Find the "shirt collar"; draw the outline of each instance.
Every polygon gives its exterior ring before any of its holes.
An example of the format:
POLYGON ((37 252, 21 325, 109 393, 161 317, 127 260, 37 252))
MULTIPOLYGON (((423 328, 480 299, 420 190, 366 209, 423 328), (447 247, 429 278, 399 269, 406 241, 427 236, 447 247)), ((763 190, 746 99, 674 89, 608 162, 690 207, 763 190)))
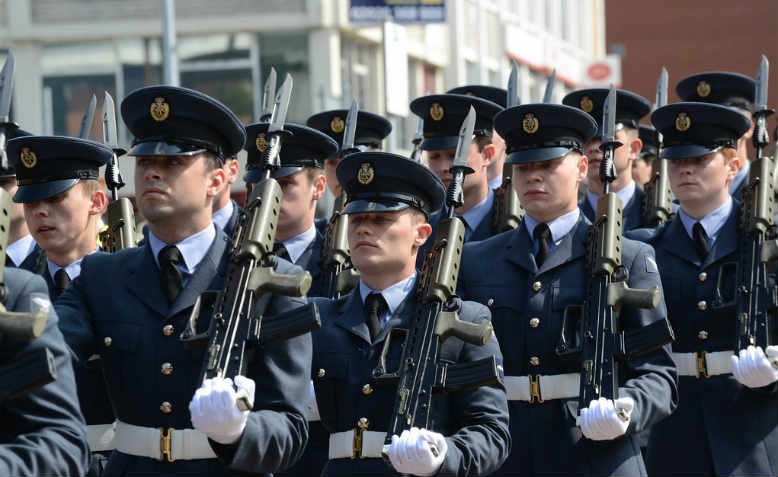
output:
POLYGON ((36 244, 31 234, 28 234, 23 237, 8 245, 6 249, 6 253, 16 266, 19 267, 35 248, 36 244))
MULTIPOLYGON (((719 234, 721 229, 727 220, 733 208, 733 202, 730 196, 725 203, 699 220, 708 236, 709 244, 712 245, 719 234)), ((681 206, 679 213, 682 223, 689 237, 693 239, 693 227, 697 220, 687 215, 681 206)))
POLYGON ((729 189, 729 193, 733 194, 749 174, 750 168, 750 161, 746 160, 746 163, 744 167, 738 171, 729 189))
POLYGON ((499 175, 494 178, 490 180, 489 179, 488 185, 490 190, 498 189, 502 185, 503 179, 504 178, 500 175, 499 175))
POLYGON ((154 235, 150 229, 148 235, 149 243, 156 263, 159 267, 158 255, 162 248, 168 245, 174 245, 179 249, 184 261, 181 268, 188 274, 193 274, 199 264, 208 252, 216 236, 216 229, 212 221, 206 228, 199 232, 194 234, 175 244, 167 244, 154 235))
POLYGON ((464 220, 466 224, 470 229, 471 232, 475 230, 483 219, 491 209, 494 201, 494 193, 492 189, 489 189, 487 197, 482 201, 471 208, 462 214, 456 214, 464 220))
POLYGON ((376 292, 382 294, 389 308, 389 313, 393 315, 399 306, 413 289, 415 285, 416 275, 415 270, 412 275, 407 278, 388 287, 383 290, 374 290, 369 287, 360 279, 359 284, 360 294, 363 305, 367 296, 371 293, 376 292))
MULTIPOLYGON (((84 257, 81 258, 65 267, 61 267, 55 263, 48 259, 47 260, 47 265, 49 273, 53 281, 56 273, 59 269, 64 268, 70 280, 74 280, 80 275, 81 269, 81 263, 84 257)), ((97 247, 94 251, 86 255, 89 255, 98 251, 97 247)))
POLYGON ((212 219, 216 226, 223 230, 224 230, 231 217, 233 213, 234 208, 232 199, 226 205, 217 211, 212 215, 212 219))
POLYGON ((283 242, 283 244, 286 249, 292 263, 296 263, 299 258, 316 238, 316 230, 315 225, 312 224, 310 228, 304 232, 283 242))
MULTIPOLYGON (((575 209, 552 220, 546 223, 550 228, 552 236, 552 241, 557 244, 570 232, 577 222, 580 216, 580 210, 577 206, 575 209)), ((528 214, 525 214, 524 219, 524 223, 527 231, 534 243, 534 228, 541 223, 528 214)))
MULTIPOLYGON (((627 205, 634 195, 636 187, 634 180, 630 180, 629 184, 620 190, 616 192, 617 195, 621 201, 622 207, 623 209, 627 205)), ((593 193, 587 189, 586 193, 587 199, 592 209, 596 212, 597 208, 597 201, 600 196, 593 193)))

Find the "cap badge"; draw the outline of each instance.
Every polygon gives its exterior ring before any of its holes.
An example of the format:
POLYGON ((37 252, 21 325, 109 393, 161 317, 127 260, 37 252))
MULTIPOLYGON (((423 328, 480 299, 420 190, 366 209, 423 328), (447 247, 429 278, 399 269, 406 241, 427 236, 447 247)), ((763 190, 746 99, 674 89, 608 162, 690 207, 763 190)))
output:
POLYGON ((367 163, 363 163, 358 171, 357 175, 357 179, 360 184, 365 185, 369 184, 373 181, 375 173, 373 168, 371 164, 367 163))
POLYGON ((431 118, 435 121, 440 121, 444 116, 444 110, 442 106, 438 103, 436 102, 431 105, 430 110, 430 114, 431 118))
POLYGON ((677 115, 675 122, 675 126, 677 130, 683 132, 689 129, 691 124, 691 120, 687 113, 682 112, 677 115))
POLYGON ((37 162, 37 158, 36 154, 26 147, 21 149, 20 159, 24 166, 28 168, 32 168, 36 166, 37 162))
POLYGON ((343 132, 345 127, 345 123, 343 119, 339 116, 334 116, 330 123, 330 127, 333 133, 339 133, 343 132))
POLYGON ((255 142, 257 150, 261 152, 265 152, 264 151, 268 145, 268 143, 265 137, 265 133, 259 133, 256 138, 255 142))
POLYGON ((525 132, 529 134, 533 134, 537 132, 539 128, 539 123, 538 118, 531 113, 527 113, 524 117, 522 121, 522 127, 525 132))
POLYGON ((169 104, 165 102, 165 99, 161 97, 156 97, 150 107, 150 112, 151 116, 155 121, 160 122, 164 121, 168 118, 170 110, 169 104))
POLYGON ((586 96, 582 96, 580 100, 580 106, 583 111, 588 113, 592 111, 594 106, 593 102, 590 97, 586 96))
POLYGON ((701 81, 697 84, 696 91, 699 97, 705 98, 705 97, 709 96, 710 92, 711 92, 711 88, 710 84, 705 81, 701 81))

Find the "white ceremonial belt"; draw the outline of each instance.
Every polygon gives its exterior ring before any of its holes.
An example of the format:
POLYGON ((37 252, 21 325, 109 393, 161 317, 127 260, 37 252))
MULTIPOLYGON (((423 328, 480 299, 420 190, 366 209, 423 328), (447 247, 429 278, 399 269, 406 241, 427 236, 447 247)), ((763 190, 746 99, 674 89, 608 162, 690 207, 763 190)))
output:
POLYGON ((211 459, 216 457, 205 434, 193 429, 184 429, 180 430, 137 426, 118 421, 116 421, 115 435, 114 439, 115 449, 123 453, 136 456, 152 458, 161 461, 165 459, 169 462, 181 460, 211 459))
POLYGON ((386 436, 386 432, 359 430, 352 429, 348 431, 333 433, 329 435, 329 459, 350 458, 352 459, 377 458, 382 458, 382 451, 386 436))
POLYGON ((504 383, 507 393, 507 397, 509 401, 526 401, 532 403, 541 403, 547 400, 564 399, 578 397, 580 390, 580 373, 567 373, 569 374, 547 375, 513 376, 504 376, 504 383))
POLYGON ((114 441, 115 423, 110 424, 90 425, 87 426, 87 435, 90 451, 97 452, 110 451, 114 449, 113 439, 114 441))
POLYGON ((679 376, 692 376, 708 378, 712 376, 732 373, 732 368, 731 357, 734 353, 730 350, 726 351, 683 353, 671 353, 672 358, 676 365, 679 376))

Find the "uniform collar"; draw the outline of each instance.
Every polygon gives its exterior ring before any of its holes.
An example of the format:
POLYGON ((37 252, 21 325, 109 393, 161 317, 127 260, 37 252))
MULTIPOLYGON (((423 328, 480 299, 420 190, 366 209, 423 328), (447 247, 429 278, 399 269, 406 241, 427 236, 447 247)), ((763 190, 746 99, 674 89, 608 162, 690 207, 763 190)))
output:
MULTIPOLYGON (((59 269, 64 268, 70 280, 74 280, 80 275, 81 269, 81 263, 84 257, 83 257, 65 267, 62 267, 56 264, 49 259, 47 259, 47 264, 49 273, 53 281, 56 273, 59 269)), ((94 251, 86 255, 90 255, 98 251, 97 247, 94 251)))
MULTIPOLYGON (((551 231, 553 244, 556 245, 571 231, 578 221, 580 214, 580 210, 577 206, 573 211, 564 214, 546 223, 551 231)), ((541 223, 528 214, 524 215, 524 222, 527 232, 534 243, 534 228, 541 223)))
POLYGON ((183 271, 191 275, 195 272, 197 267, 208 252, 216 236, 216 229, 212 221, 208 226, 201 231, 192 235, 177 243, 173 244, 166 243, 161 240, 150 230, 148 235, 150 247, 156 264, 159 266, 158 255, 162 248, 168 245, 175 245, 179 250, 183 258, 184 262, 181 266, 183 271))
POLYGON ((746 160, 746 163, 744 167, 738 171, 730 186, 729 191, 730 195, 734 193, 745 179, 748 177, 750 169, 750 161, 746 160))
POLYGON ((462 214, 455 214, 461 217, 469 228, 471 233, 476 230, 483 218, 488 214, 492 207, 494 199, 494 192, 490 187, 486 198, 462 214))
POLYGON ((224 230, 231 217, 233 213, 234 208, 233 201, 231 200, 223 207, 214 213, 213 212, 212 219, 214 224, 222 230, 224 230))
MULTIPOLYGON (((634 180, 630 180, 630 182, 627 186, 616 192, 617 195, 621 201, 622 209, 626 207, 629 202, 633 197, 636 189, 636 184, 634 180)), ((600 196, 593 193, 587 189, 586 194, 587 199, 593 211, 595 211, 596 216, 597 205, 597 201, 600 196)))
POLYGON ((286 249, 292 263, 296 263, 299 258, 316 238, 316 229, 313 223, 310 228, 304 232, 283 242, 283 244, 286 249))
POLYGON ((412 275, 407 278, 388 287, 382 290, 374 290, 369 287, 360 279, 359 284, 360 295, 363 305, 368 294, 373 293, 380 293, 386 301, 389 308, 390 315, 393 315, 397 309, 407 296, 413 289, 415 285, 416 275, 415 270, 412 275))
POLYGON ((503 180, 502 176, 499 175, 494 178, 490 180, 489 179, 488 185, 490 190, 494 190, 499 188, 502 184, 503 180))
MULTIPOLYGON (((709 242, 711 246, 715 241, 733 209, 733 202, 730 196, 725 203, 699 220, 708 236, 709 242)), ((697 220, 687 215, 681 206, 678 214, 684 227, 689 237, 693 239, 693 227, 697 220)))
POLYGON ((35 249, 36 243, 31 234, 28 234, 23 237, 8 245, 6 249, 6 254, 13 262, 18 268, 33 251, 35 249))

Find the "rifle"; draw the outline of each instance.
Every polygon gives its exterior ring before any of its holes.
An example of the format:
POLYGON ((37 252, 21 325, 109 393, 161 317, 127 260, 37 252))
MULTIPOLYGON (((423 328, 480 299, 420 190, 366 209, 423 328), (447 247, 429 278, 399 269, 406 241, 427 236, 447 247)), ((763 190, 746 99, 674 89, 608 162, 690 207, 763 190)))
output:
MULTIPOLYGON (((494 193, 494 200, 493 229, 500 233, 514 229, 520 224, 524 214, 518 195, 512 184, 512 165, 503 166, 503 180, 501 186, 496 189, 494 193)), ((510 108, 518 105, 518 65, 513 61, 509 78, 507 89, 507 97, 506 106, 510 108)), ((550 95, 549 87, 553 89, 553 81, 547 84, 547 95, 550 95)), ((554 74, 551 78, 555 78, 554 74)))
MULTIPOLYGON (((57 376, 53 354, 47 347, 16 357, 14 363, 0 363, 0 404, 6 400, 18 397, 54 381, 57 376)), ((45 329, 50 302, 45 306, 41 306, 30 312, 9 312, 5 306, 7 299, 7 290, 4 280, 4 273, 5 253, 1 253, 0 258, 0 342, 6 337, 24 340, 31 340, 40 336, 45 329)), ((0 216, 0 249, 5 249, 8 240, 11 199, 7 191, 0 187, 0 208, 3 212, 0 216)))
POLYGON ((419 162, 421 161, 420 154, 420 146, 423 140, 423 118, 419 117, 417 120, 416 129, 414 137, 412 141, 413 147, 410 157, 413 161, 419 162))
MULTIPOLYGON (((645 197, 642 207, 642 221, 645 226, 654 228, 670 220, 673 214, 672 201, 672 193, 669 186, 668 169, 667 160, 660 157, 663 144, 662 134, 657 130, 657 158, 654 162, 654 167, 651 180, 644 187, 645 197)), ((663 66, 656 88, 656 109, 667 105, 667 91, 668 75, 667 71, 663 66)))
MULTIPOLYGON (((268 131, 269 143, 263 158, 264 179, 255 184, 248 198, 246 210, 240 215, 229 251, 229 257, 223 289, 218 292, 205 292, 196 301, 187 327, 181 335, 182 341, 200 343, 208 339, 200 379, 201 386, 206 379, 217 377, 230 378, 245 374, 247 349, 301 335, 319 327, 321 323, 316 304, 311 304, 271 317, 263 317, 272 293, 287 296, 304 296, 312 284, 309 272, 297 274, 280 274, 275 272, 278 262, 273 249, 282 194, 280 185, 271 176, 272 170, 280 166, 279 155, 282 137, 287 134, 283 128, 292 88, 292 77, 288 75, 278 93, 268 131), (202 316, 210 317, 207 333, 198 333, 202 316)), ((251 410, 254 404, 243 393, 238 400, 240 410, 251 410)))
POLYGON ((736 320, 735 353, 750 346, 761 346, 763 350, 769 345, 775 344, 775 322, 769 319, 775 315, 777 305, 775 284, 770 283, 771 267, 778 258, 778 242, 775 238, 774 221, 775 205, 773 188, 775 169, 773 158, 762 156, 762 148, 767 144, 761 141, 766 138, 765 119, 772 111, 767 108, 767 59, 763 56, 757 77, 755 111, 754 115, 757 119, 753 138, 759 155, 751 164, 748 184, 743 188, 740 218, 741 244, 738 263, 721 264, 713 305, 718 308, 734 307, 736 320), (736 278, 735 291, 731 300, 726 300, 724 290, 726 280, 733 272, 736 278), (765 136, 758 140, 757 136, 765 136))
MULTIPOLYGON (((621 263, 622 217, 621 203, 616 193, 609 191, 609 186, 616 176, 613 160, 614 150, 622 144, 614 139, 615 125, 616 91, 611 85, 603 110, 602 159, 599 172, 604 188, 604 193, 597 201, 597 218, 588 231, 586 265, 590 275, 587 285, 587 295, 582 307, 576 307, 580 320, 580 335, 575 346, 571 346, 566 335, 572 325, 571 306, 566 309, 563 318, 563 334, 556 351, 561 356, 580 353, 581 371, 579 402, 579 412, 588 407, 591 401, 602 397, 613 400, 617 400, 619 384, 617 358, 625 359, 652 351, 672 340, 672 331, 666 319, 626 334, 620 329, 617 315, 613 312, 624 305, 648 309, 657 308, 662 293, 657 285, 647 289, 632 289, 627 286, 628 273, 621 263)), ((621 417, 626 421, 627 415, 622 413, 621 417)))
MULTIPOLYGON (((446 198, 449 216, 440 223, 434 244, 425 258, 416 290, 416 300, 421 303, 408 330, 392 328, 384 343, 378 365, 373 374, 376 380, 387 382, 398 381, 397 393, 382 455, 388 463, 387 450, 393 436, 413 427, 429 428, 429 415, 433 391, 449 391, 496 384, 501 381, 495 357, 485 358, 471 363, 447 364, 438 362, 438 352, 441 343, 451 336, 475 345, 485 345, 493 332, 491 323, 478 324, 461 321, 457 316, 462 302, 455 294, 457 278, 465 229, 463 221, 453 215, 453 211, 463 203, 463 183, 465 174, 474 172, 467 165, 467 156, 475 122, 475 111, 472 107, 460 131, 456 155, 452 167, 453 177, 448 189, 446 198), (386 361, 392 341, 396 335, 406 335, 397 373, 388 373, 386 361)), ((438 451, 434 446, 430 449, 436 456, 438 451)))
MULTIPOLYGON (((344 190, 336 199, 333 209, 333 214, 327 226, 322 254, 321 267, 324 272, 325 281, 324 289, 327 297, 335 299, 347 293, 357 285, 359 274, 351 263, 347 237, 348 225, 348 216, 342 213, 346 202, 346 194, 344 190)), ((342 145, 340 154, 342 158, 349 154, 358 151, 354 146, 355 133, 358 114, 358 101, 354 100, 347 115, 342 145)))
POLYGON ((102 250, 112 253, 127 248, 136 247, 135 232, 135 222, 133 205, 127 197, 119 198, 118 192, 125 184, 121 176, 118 165, 118 156, 123 155, 126 151, 118 147, 117 131, 114 101, 109 93, 105 92, 103 107, 103 143, 111 147, 114 152, 111 160, 106 168, 105 175, 106 185, 111 193, 112 199, 107 211, 108 221, 105 227, 100 231, 99 236, 102 250))

